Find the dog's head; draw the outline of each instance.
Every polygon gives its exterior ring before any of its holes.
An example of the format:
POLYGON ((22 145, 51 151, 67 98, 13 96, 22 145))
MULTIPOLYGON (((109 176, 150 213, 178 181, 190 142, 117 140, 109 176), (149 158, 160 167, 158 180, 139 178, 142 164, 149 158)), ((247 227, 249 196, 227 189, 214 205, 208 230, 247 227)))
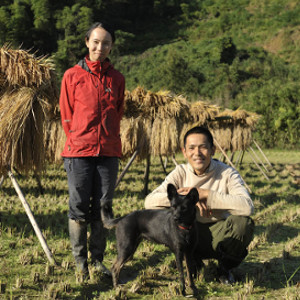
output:
POLYGON ((168 184, 167 189, 168 198, 170 201, 174 219, 177 224, 185 226, 191 226, 195 220, 196 214, 196 204, 199 200, 199 196, 198 192, 196 188, 191 189, 187 195, 181 195, 177 193, 176 187, 172 184, 168 184))

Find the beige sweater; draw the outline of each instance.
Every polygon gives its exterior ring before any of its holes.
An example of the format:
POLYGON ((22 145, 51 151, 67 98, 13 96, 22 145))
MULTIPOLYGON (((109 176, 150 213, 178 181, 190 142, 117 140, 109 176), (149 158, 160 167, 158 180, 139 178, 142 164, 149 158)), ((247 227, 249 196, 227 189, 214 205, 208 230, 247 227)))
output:
POLYGON ((167 197, 167 185, 172 182, 178 189, 184 187, 197 187, 210 190, 207 200, 207 206, 212 212, 211 216, 207 218, 200 216, 199 209, 197 212, 197 221, 204 223, 215 222, 221 219, 224 219, 231 215, 250 216, 254 211, 253 203, 244 185, 242 178, 236 170, 217 160, 212 159, 210 165, 204 174, 199 176, 195 174, 190 164, 182 164, 177 166, 166 178, 162 184, 146 197, 145 202, 145 208, 150 209, 170 207, 170 203, 167 197))

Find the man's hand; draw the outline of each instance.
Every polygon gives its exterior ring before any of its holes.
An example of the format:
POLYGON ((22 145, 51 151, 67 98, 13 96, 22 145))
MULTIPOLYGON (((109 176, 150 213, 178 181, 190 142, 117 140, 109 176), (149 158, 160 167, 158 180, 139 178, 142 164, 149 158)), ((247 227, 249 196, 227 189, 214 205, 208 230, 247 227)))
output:
MULTIPOLYGON (((204 217, 208 217, 211 216, 211 210, 207 208, 207 199, 209 192, 209 190, 207 189, 197 188, 197 189, 199 196, 199 200, 196 205, 199 209, 200 213, 200 216, 204 217)), ((177 190, 177 191, 179 194, 186 195, 189 193, 192 188, 190 187, 184 187, 177 190)))

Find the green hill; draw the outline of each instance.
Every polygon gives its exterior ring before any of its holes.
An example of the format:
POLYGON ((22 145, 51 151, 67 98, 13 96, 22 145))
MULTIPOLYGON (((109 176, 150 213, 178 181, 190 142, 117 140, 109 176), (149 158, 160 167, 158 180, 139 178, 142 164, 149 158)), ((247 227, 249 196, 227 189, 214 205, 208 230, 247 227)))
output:
POLYGON ((299 112, 300 86, 298 76, 300 67, 300 5, 295 1, 230 1, 216 0, 214 1, 191 1, 187 4, 181 4, 182 14, 177 20, 178 31, 177 38, 166 43, 152 47, 139 54, 126 55, 116 59, 116 65, 125 75, 128 89, 134 89, 138 84, 154 91, 166 89, 187 95, 191 99, 206 99, 214 103, 231 108, 242 107, 260 113, 263 117, 256 134, 266 147, 299 145, 299 133, 300 129, 299 112))

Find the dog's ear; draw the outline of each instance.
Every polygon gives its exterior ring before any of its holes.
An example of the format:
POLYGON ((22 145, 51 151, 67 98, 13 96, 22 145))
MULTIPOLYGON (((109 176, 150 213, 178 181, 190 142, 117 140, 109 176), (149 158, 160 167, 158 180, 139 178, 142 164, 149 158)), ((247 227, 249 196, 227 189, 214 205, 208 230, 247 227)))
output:
POLYGON ((199 194, 196 188, 192 188, 189 193, 188 195, 189 197, 194 203, 196 206, 196 204, 199 200, 199 194))
POLYGON ((168 198, 170 200, 172 207, 173 205, 173 203, 176 199, 177 193, 177 191, 176 187, 172 184, 168 184, 167 188, 167 192, 168 198))

